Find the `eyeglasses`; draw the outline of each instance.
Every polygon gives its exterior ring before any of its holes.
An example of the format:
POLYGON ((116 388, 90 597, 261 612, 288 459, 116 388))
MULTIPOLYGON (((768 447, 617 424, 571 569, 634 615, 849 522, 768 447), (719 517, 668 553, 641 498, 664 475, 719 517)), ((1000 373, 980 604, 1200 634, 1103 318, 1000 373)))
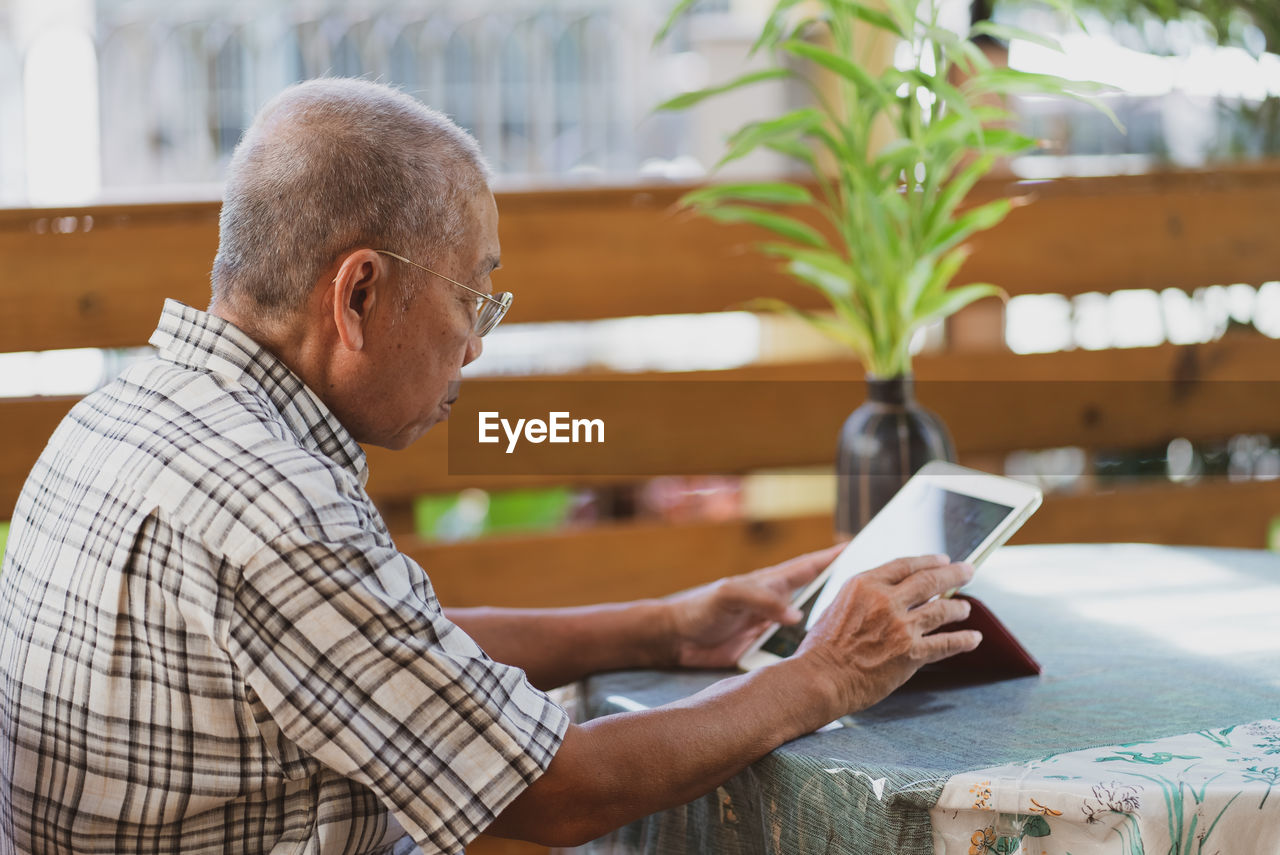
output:
POLYGON ((376 250, 375 252, 391 257, 432 274, 476 295, 476 319, 472 330, 477 337, 483 337, 495 327, 505 315, 513 300, 513 294, 509 292, 499 292, 492 296, 467 286, 433 270, 387 250, 376 250))

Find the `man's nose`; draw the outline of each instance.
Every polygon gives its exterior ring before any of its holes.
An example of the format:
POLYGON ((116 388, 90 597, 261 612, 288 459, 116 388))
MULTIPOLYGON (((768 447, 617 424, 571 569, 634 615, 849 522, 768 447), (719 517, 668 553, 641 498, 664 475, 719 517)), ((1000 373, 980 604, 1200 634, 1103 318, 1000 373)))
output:
POLYGON ((463 365, 469 364, 479 357, 483 350, 483 341, 481 337, 473 334, 469 339, 464 357, 463 365))

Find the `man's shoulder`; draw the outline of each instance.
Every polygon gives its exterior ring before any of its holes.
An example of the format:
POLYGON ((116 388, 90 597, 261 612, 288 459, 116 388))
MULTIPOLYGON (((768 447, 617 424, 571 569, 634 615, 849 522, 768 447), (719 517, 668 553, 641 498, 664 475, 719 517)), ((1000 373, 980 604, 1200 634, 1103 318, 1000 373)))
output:
POLYGON ((317 505, 328 509, 350 507, 357 517, 367 501, 355 477, 327 457, 301 445, 265 396, 215 373, 187 368, 152 358, 131 367, 115 381, 77 403, 54 437, 46 454, 61 461, 59 468, 66 472, 68 464, 85 476, 130 494, 137 504, 161 508, 178 523, 201 530, 205 538, 223 539, 232 533, 252 541, 267 541, 285 529, 313 519, 317 505))
POLYGON ((73 408, 60 429, 133 447, 167 464, 207 448, 219 450, 226 458, 204 456, 210 469, 233 468, 243 455, 252 457, 261 453, 274 456, 305 450, 289 437, 288 429, 265 397, 214 372, 193 369, 156 359, 149 359, 133 365, 112 382, 87 396, 73 408))

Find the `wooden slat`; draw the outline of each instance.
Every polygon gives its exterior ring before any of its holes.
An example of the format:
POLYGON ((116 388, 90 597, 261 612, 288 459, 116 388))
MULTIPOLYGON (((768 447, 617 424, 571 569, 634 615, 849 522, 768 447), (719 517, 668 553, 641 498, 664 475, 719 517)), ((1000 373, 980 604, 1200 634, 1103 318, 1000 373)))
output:
MULTIPOLYGON (((399 545, 426 568, 442 602, 448 606, 491 605, 540 607, 624 600, 665 594, 727 575, 763 566, 832 542, 832 517, 824 514, 757 523, 741 522, 683 524, 641 523, 526 537, 508 537, 445 545, 406 538, 399 545)), ((1011 542, 1141 542, 1264 548, 1269 522, 1280 513, 1280 481, 1235 483, 1215 481, 1194 485, 1169 484, 1122 486, 1093 495, 1050 497, 1011 542)))
MULTIPOLYGON (((1214 173, 1176 172, 1097 179, 1082 178, 1024 185, 1030 205, 1014 210, 999 227, 973 241, 974 255, 959 277, 998 283, 1012 294, 1108 292, 1121 289, 1178 287, 1185 289, 1238 282, 1258 284, 1280 278, 1280 250, 1267 223, 1280 203, 1280 170, 1273 165, 1222 170, 1214 173)), ((978 192, 989 195, 992 184, 978 192)))
POLYGON ((551 850, 544 846, 525 842, 482 835, 466 847, 466 855, 549 855, 551 850))
POLYGON ((780 561, 833 543, 833 529, 829 515, 764 522, 704 522, 680 525, 655 522, 607 525, 546 535, 500 537, 455 544, 433 544, 414 537, 397 538, 398 546, 426 569, 442 603, 451 606, 493 605, 539 607, 586 604, 664 595, 683 588, 780 561))
MULTIPOLYGON (((595 476, 548 464, 532 474, 518 474, 474 456, 479 446, 449 448, 450 424, 438 426, 405 452, 370 449, 370 494, 383 503, 405 502, 418 494, 476 486, 493 489, 558 484, 616 483, 659 474, 738 473, 761 469, 829 464, 840 424, 863 397, 860 367, 850 360, 663 375, 613 375, 605 382, 590 374, 564 380, 473 381, 464 387, 451 427, 474 437, 476 408, 483 399, 509 415, 546 414, 551 408, 604 419, 611 432, 631 427, 634 443, 602 446, 595 476), (636 389, 659 381, 665 413, 637 406, 636 389), (481 471, 482 464, 494 475, 456 474, 481 471)), ((1027 355, 967 354, 919 359, 919 398, 947 421, 963 458, 1029 449, 1074 445, 1094 449, 1145 447, 1181 436, 1196 441, 1224 439, 1236 433, 1280 434, 1280 342, 1243 334, 1200 346, 1027 355)), ((7 517, 26 474, 71 399, 0 400, 0 421, 13 438, 0 445, 0 518, 7 517)))
POLYGON ((0 425, 4 425, 0 447, 0 521, 11 518, 14 505, 29 472, 56 427, 77 399, 61 397, 23 399, 0 399, 0 425))
MULTIPOLYGON (((371 494, 390 497, 476 486, 494 488, 554 483, 592 483, 613 475, 739 473, 763 468, 822 465, 832 461, 838 428, 863 395, 860 369, 852 362, 832 361, 668 376, 662 389, 670 411, 660 415, 639 407, 629 384, 652 381, 652 374, 587 385, 547 381, 503 382, 499 388, 466 385, 451 423, 436 428, 406 452, 370 450, 371 494), (542 474, 502 474, 474 442, 449 444, 449 430, 464 430, 474 437, 477 400, 502 402, 499 411, 526 416, 554 409, 602 419, 611 430, 633 428, 631 443, 594 450, 597 477, 574 473, 567 465, 543 464, 542 474)), ((1121 351, 1069 352, 1018 357, 998 354, 953 355, 919 360, 919 399, 945 419, 963 457, 1028 449, 1074 446, 1096 449, 1145 447, 1179 437, 1200 441, 1223 439, 1240 432, 1280 433, 1280 408, 1275 405, 1280 382, 1280 343, 1260 336, 1240 336, 1196 347, 1165 346, 1121 351)), ((573 446, 560 446, 567 458, 586 454, 573 446)))
MULTIPOLYGON (((998 282, 1012 294, 1175 286, 1186 288, 1233 282, 1259 283, 1280 278, 1280 243, 1272 239, 1271 221, 1280 199, 1280 168, 1266 165, 1235 170, 1063 180, 1014 188, 1035 199, 975 243, 977 250, 961 277, 998 282)), ((803 306, 820 306, 815 295, 791 282, 748 248, 759 232, 744 226, 722 226, 671 209, 687 186, 499 194, 504 262, 500 283, 518 294, 510 321, 546 321, 725 310, 762 295, 778 296, 803 306)), ((15 295, 22 310, 0 316, 0 340, 6 350, 141 345, 153 327, 164 295, 202 306, 207 302, 209 271, 217 241, 216 202, 0 211, 0 251, 9 284, 39 282, 15 295)), ((974 191, 977 199, 1010 189, 992 181, 974 191)))
POLYGON ((1280 516, 1280 481, 1231 482, 1214 478, 1201 484, 1183 485, 1165 483, 1125 485, 1081 495, 1049 496, 1012 543, 1109 542, 1139 541, 1176 545, 1199 545, 1265 549, 1270 522, 1280 516))
POLYGON ((164 298, 171 297, 203 309, 209 299, 208 277, 217 243, 217 204, 197 203, 0 212, 0 259, 13 267, 15 278, 6 277, 5 288, 12 289, 20 309, 0 316, 0 345, 6 352, 82 347, 132 347, 145 345, 157 322, 164 298))

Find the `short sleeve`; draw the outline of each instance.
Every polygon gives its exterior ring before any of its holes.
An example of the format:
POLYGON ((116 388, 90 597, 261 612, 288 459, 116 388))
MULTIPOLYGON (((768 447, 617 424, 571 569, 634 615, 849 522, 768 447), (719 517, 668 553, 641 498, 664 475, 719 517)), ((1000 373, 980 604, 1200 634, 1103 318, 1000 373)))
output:
POLYGON ((319 763, 371 789, 425 853, 460 851, 547 768, 562 740, 569 721, 565 711, 529 684, 522 670, 492 661, 464 632, 445 618, 422 568, 397 550, 372 543, 316 541, 291 531, 259 550, 245 567, 236 597, 229 646, 238 668, 285 738, 319 763))

